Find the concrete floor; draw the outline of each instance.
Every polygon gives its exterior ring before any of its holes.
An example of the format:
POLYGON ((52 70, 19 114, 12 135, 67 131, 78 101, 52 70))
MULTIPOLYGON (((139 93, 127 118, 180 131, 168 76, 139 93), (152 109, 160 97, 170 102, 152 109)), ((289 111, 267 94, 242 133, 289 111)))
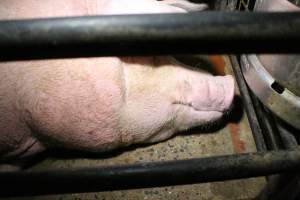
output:
MULTIPOLYGON (((206 134, 201 133, 180 135, 164 142, 152 145, 127 149, 119 154, 108 157, 94 158, 49 158, 34 166, 31 170, 41 169, 58 168, 83 167, 90 166, 100 166, 124 164, 157 161, 173 160, 182 159, 204 157, 216 155, 222 155, 256 151, 254 142, 245 113, 241 115, 242 107, 240 104, 241 108, 236 108, 238 112, 228 118, 230 122, 220 129, 206 134), (234 116, 239 114, 240 117, 234 116)), ((168 199, 172 200, 187 199, 224 200, 241 199, 252 199, 257 196, 265 184, 265 178, 253 178, 241 180, 180 186, 157 188, 141 189, 107 192, 60 195, 42 196, 22 198, 17 199, 28 199, 33 200, 37 199, 48 200, 59 200, 100 199, 105 200, 122 199, 143 199, 147 200, 156 199, 168 199)), ((217 70, 224 71, 224 63, 226 74, 232 74, 231 68, 227 56, 223 60, 218 57, 212 57, 212 62, 218 66, 217 70)))

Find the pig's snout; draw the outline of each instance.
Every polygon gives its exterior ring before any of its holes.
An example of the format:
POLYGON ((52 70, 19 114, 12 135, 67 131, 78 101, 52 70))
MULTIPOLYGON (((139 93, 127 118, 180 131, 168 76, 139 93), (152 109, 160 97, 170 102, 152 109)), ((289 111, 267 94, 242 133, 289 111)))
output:
POLYGON ((179 81, 179 87, 176 100, 174 104, 178 110, 176 120, 177 123, 176 126, 180 131, 189 129, 196 126, 200 126, 209 124, 221 118, 226 111, 230 109, 233 100, 234 94, 234 81, 232 76, 218 76, 214 77, 200 72, 192 72, 184 70, 182 73, 184 78, 179 81))
POLYGON ((210 78, 212 79, 208 80, 207 86, 205 89, 207 94, 206 95, 206 99, 204 95, 203 101, 198 102, 204 104, 200 105, 200 109, 203 110, 207 109, 208 111, 212 111, 225 112, 229 109, 232 103, 234 95, 234 82, 232 76, 228 75, 228 76, 221 77, 221 76, 210 78))
POLYGON ((223 113, 227 111, 230 107, 232 103, 234 95, 234 81, 231 75, 225 76, 218 76, 214 77, 210 76, 200 79, 194 79, 190 84, 190 90, 187 90, 186 93, 187 99, 185 100, 187 105, 189 105, 198 111, 214 111, 223 113))

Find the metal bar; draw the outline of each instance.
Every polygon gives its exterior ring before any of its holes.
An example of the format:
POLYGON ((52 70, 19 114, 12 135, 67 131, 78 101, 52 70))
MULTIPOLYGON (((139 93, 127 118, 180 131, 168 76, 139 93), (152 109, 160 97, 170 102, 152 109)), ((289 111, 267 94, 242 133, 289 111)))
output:
MULTIPOLYGON (((259 132, 252 131, 255 137, 253 138, 262 137, 266 143, 267 150, 276 150, 280 149, 283 145, 288 149, 298 148, 297 147, 296 139, 288 132, 282 132, 285 130, 278 130, 279 121, 275 121, 275 119, 273 116, 262 104, 247 87, 241 73, 240 66, 235 56, 232 58, 233 66, 238 83, 242 82, 241 92, 242 96, 246 94, 251 102, 252 103, 246 102, 245 108, 249 110, 253 110, 249 121, 249 124, 258 122, 258 126, 260 127, 259 132), (255 121, 250 120, 255 116, 255 121), (260 133, 258 137, 256 133, 260 133)), ((279 175, 275 175, 267 176, 268 181, 266 186, 261 192, 257 199, 261 200, 276 199, 283 199, 283 197, 289 200, 294 200, 298 198, 299 184, 299 175, 293 174, 281 174, 279 175)), ((258 140, 261 142, 261 139, 255 139, 258 140)))
POLYGON ((81 192, 91 192, 100 191, 163 186, 185 184, 219 181, 261 176, 271 174, 286 172, 292 173, 300 170, 300 152, 298 148, 297 150, 259 153, 252 153, 213 157, 174 161, 147 163, 143 163, 131 165, 92 168, 72 169, 62 169, 43 171, 25 171, 0 173, 1 187, 0 196, 36 195, 47 194, 81 192))
POLYGON ((109 56, 177 54, 206 53, 204 54, 218 53, 300 53, 300 29, 300 12, 278 13, 221 12, 199 12, 201 13, 178 14, 135 15, 113 16, 97 16, 66 18, 40 19, 17 21, 0 21, 0 60, 34 59, 70 57, 109 56))
POLYGON ((268 150, 276 150, 283 149, 283 146, 276 124, 272 115, 264 106, 255 95, 251 90, 250 92, 250 96, 252 100, 255 111, 261 128, 262 128, 262 133, 268 150))
MULTIPOLYGON (((281 175, 276 175, 272 177, 272 178, 268 183, 263 191, 260 196, 266 198, 261 198, 262 200, 265 199, 279 200, 283 199, 288 200, 295 200, 299 199, 300 195, 300 174, 279 174, 281 175)), ((297 139, 293 136, 298 134, 298 130, 297 130, 284 122, 278 118, 274 116, 273 120, 274 120, 275 124, 273 125, 278 129, 278 133, 285 149, 295 149, 299 146, 298 145, 297 139)), ((268 112, 270 111, 265 111, 268 112)))
POLYGON ((279 134, 284 145, 285 149, 292 149, 297 148, 298 144, 297 139, 295 136, 297 136, 299 131, 295 128, 282 121, 282 120, 277 117, 276 116, 275 121, 277 126, 279 130, 279 134))
MULTIPOLYGON (((253 96, 252 92, 247 86, 246 82, 243 76, 240 65, 236 57, 237 56, 230 56, 232 65, 236 80, 237 81, 244 104, 245 109, 248 117, 250 126, 256 145, 258 151, 265 151, 268 149, 274 150, 278 150, 279 146, 278 144, 279 142, 275 139, 274 130, 271 126, 271 122, 270 117, 266 118, 267 114, 263 112, 263 108, 257 98, 253 96)), ((280 182, 281 177, 277 175, 266 176, 267 181, 268 179, 267 185, 262 191, 257 199, 262 200, 266 200, 278 190, 278 186, 280 182)))
POLYGON ((248 118, 249 124, 252 131, 256 146, 257 150, 260 151, 266 151, 267 149, 263 135, 254 107, 248 88, 241 71, 240 65, 236 57, 237 56, 231 55, 230 58, 235 78, 239 87, 239 89, 244 105, 248 118))
MULTIPOLYGON (((284 142, 280 136, 280 132, 279 132, 277 124, 272 114, 269 110, 268 111, 255 95, 251 91, 251 95, 254 106, 260 125, 262 128, 267 147, 270 150, 276 150, 284 148, 284 142)), ((294 174, 282 174, 278 175, 272 175, 267 177, 268 182, 257 198, 259 200, 282 199, 282 196, 278 198, 283 191, 287 191, 286 189, 291 186, 291 184, 295 185, 293 180, 296 175, 294 174)), ((297 192, 294 192, 293 195, 287 195, 285 200, 295 200, 291 198, 297 192)), ((291 187, 287 190, 290 191, 291 187)))

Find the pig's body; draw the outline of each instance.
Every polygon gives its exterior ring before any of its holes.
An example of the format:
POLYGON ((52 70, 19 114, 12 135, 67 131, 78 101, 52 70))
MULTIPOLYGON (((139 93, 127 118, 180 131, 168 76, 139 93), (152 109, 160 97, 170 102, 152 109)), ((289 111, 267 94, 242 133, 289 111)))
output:
MULTIPOLYGON (((134 143, 146 143, 160 141, 168 138, 176 132, 197 126, 209 123, 221 117, 231 104, 234 89, 232 76, 214 77, 194 70, 186 69, 172 63, 168 57, 120 58, 111 57, 107 58, 93 58, 67 59, 40 61, 27 61, 0 63, 0 154, 1 158, 14 157, 25 157, 42 151, 47 148, 59 147, 96 152, 105 151, 134 143)), ((36 1, 32 0, 2 0, 0 6, 0 19, 14 19, 61 16, 108 14, 153 13, 184 12, 188 10, 196 10, 206 6, 188 3, 182 0, 168 0, 164 2, 159 2, 152 0, 67 0, 63 1, 55 0, 36 1), (176 7, 167 4, 178 5, 176 7)))

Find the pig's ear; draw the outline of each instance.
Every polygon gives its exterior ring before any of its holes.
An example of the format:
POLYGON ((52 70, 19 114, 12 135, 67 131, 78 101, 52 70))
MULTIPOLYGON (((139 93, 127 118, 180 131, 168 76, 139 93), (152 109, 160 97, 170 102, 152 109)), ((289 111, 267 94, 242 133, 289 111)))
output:
POLYGON ((191 12, 207 10, 209 8, 207 4, 203 4, 203 3, 200 4, 196 3, 192 3, 186 0, 163 0, 162 2, 172 6, 175 7, 181 8, 187 11, 187 12, 191 12))

